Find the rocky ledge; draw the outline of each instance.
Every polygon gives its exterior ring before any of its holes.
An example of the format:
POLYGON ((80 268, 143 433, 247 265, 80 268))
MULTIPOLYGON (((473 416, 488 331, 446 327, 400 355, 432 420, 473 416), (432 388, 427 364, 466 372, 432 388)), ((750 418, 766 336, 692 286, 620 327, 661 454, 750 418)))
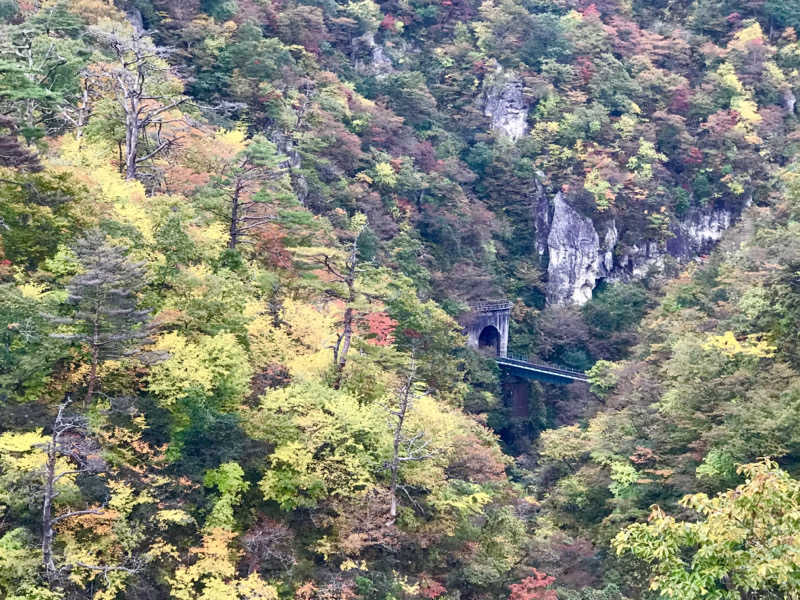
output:
POLYGON ((681 264, 709 251, 731 225, 737 215, 733 210, 725 207, 694 207, 671 226, 670 236, 664 241, 644 240, 636 244, 624 245, 620 242, 616 221, 612 219, 598 223, 576 211, 559 192, 550 202, 539 188, 536 206, 538 252, 547 262, 547 298, 549 303, 582 305, 590 300, 594 289, 601 280, 613 282, 641 279, 651 271, 663 272, 669 258, 681 264))

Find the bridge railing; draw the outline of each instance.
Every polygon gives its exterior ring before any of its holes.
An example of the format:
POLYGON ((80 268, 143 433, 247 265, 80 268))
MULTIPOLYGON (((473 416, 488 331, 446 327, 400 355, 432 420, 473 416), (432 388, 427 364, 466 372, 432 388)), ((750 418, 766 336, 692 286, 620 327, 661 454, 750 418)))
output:
POLYGON ((517 355, 509 352, 506 357, 498 357, 497 361, 503 361, 511 363, 517 363, 521 366, 529 366, 541 368, 556 373, 562 373, 569 376, 587 380, 587 376, 585 372, 564 367, 550 364, 540 360, 532 361, 529 356, 517 355))
POLYGON ((513 303, 506 300, 498 300, 496 301, 487 301, 471 303, 469 305, 471 310, 478 312, 487 312, 507 310, 513 307, 513 303))

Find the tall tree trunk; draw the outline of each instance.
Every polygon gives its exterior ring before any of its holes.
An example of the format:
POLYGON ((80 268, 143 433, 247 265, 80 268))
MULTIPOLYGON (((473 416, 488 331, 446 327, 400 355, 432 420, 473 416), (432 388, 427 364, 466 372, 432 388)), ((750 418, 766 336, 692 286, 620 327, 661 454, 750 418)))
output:
POLYGON ((390 495, 391 499, 390 504, 390 520, 388 525, 394 524, 397 516, 397 497, 398 475, 400 460, 400 446, 402 439, 404 423, 408 413, 415 373, 415 366, 412 359, 412 363, 406 383, 402 391, 398 410, 394 413, 397 419, 393 435, 393 452, 392 461, 390 466, 391 474, 390 495))
POLYGON ((353 307, 349 306, 345 309, 343 324, 343 331, 338 340, 334 352, 336 374, 333 386, 335 390, 340 388, 344 369, 346 365, 348 352, 351 344, 352 332, 352 327, 354 312, 353 307))
POLYGON ((82 82, 82 99, 78 107, 78 113, 76 119, 76 138, 79 143, 79 147, 82 147, 82 141, 84 133, 84 130, 88 122, 90 107, 90 103, 88 82, 85 78, 82 82))
POLYGON ((58 453, 57 449, 59 432, 63 413, 67 403, 60 405, 54 424, 52 436, 47 448, 47 459, 45 467, 45 476, 42 511, 42 560, 48 582, 52 584, 56 575, 56 571, 53 556, 53 527, 52 504, 55 493, 55 472, 58 453))
POLYGON ((137 175, 137 159, 139 136, 140 132, 139 111, 139 104, 135 98, 130 97, 125 108, 126 118, 125 160, 125 169, 126 179, 131 180, 136 179, 137 175))
MULTIPOLYGON (((75 457, 76 448, 69 448, 66 454, 62 444, 62 437, 69 432, 79 435, 85 435, 87 431, 84 426, 66 418, 63 413, 72 401, 69 395, 59 407, 57 415, 53 423, 53 430, 46 448, 45 476, 44 480, 42 506, 42 564, 48 581, 52 588, 59 576, 54 557, 54 529, 56 524, 63 520, 82 515, 99 515, 104 513, 104 509, 94 508, 68 511, 53 517, 53 501, 59 495, 55 484, 65 476, 91 472, 92 468, 75 457), (57 472, 57 461, 59 456, 71 457, 77 465, 57 472)), ((75 563, 86 568, 107 572, 111 570, 126 570, 120 567, 96 566, 75 563)))
POLYGON ((137 177, 137 162, 136 162, 138 146, 138 123, 133 119, 128 119, 126 126, 125 168, 126 180, 135 180, 137 177))
POLYGON ((52 549, 53 541, 52 504, 54 486, 55 468, 56 459, 55 444, 51 441, 48 447, 48 454, 46 466, 46 475, 42 514, 42 546, 43 566, 45 570, 48 582, 52 583, 55 576, 55 568, 52 549))
POLYGON ((347 263, 347 273, 344 282, 347 286, 348 290, 347 306, 345 310, 343 322, 343 331, 338 340, 334 352, 334 357, 336 373, 334 384, 334 389, 339 389, 351 343, 354 317, 354 311, 353 306, 356 300, 357 295, 355 287, 357 267, 358 265, 358 237, 355 238, 347 263))
POLYGON ((239 227, 238 227, 240 216, 240 200, 242 188, 238 180, 237 180, 232 197, 228 248, 235 249, 238 243, 239 231, 239 227))
POLYGON ((393 461, 391 465, 391 478, 390 493, 391 497, 390 508, 390 520, 388 524, 391 525, 395 523, 397 515, 397 490, 399 459, 399 449, 400 433, 403 425, 399 424, 395 432, 393 447, 393 461))
POLYGON ((89 380, 85 402, 86 406, 91 406, 91 403, 95 389, 97 378, 97 369, 99 357, 97 347, 95 346, 92 351, 92 361, 90 369, 89 380))
POLYGON ((87 392, 85 400, 85 406, 91 406, 91 402, 93 397, 97 379, 97 370, 99 359, 99 348, 100 344, 99 335, 99 321, 100 317, 99 312, 99 305, 95 307, 96 312, 94 318, 91 351, 92 357, 87 392))

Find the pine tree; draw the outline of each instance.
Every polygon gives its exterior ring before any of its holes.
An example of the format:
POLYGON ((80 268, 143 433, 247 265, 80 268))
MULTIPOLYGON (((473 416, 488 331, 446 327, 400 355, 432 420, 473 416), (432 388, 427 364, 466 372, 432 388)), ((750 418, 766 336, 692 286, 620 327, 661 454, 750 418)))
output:
POLYGON ((235 249, 242 242, 247 240, 266 225, 276 220, 276 216, 270 208, 292 199, 288 182, 286 169, 281 165, 284 158, 278 153, 275 145, 262 136, 257 136, 250 141, 245 149, 221 168, 219 175, 212 177, 212 183, 206 192, 209 197, 208 206, 213 213, 228 223, 229 235, 228 248, 235 249))
POLYGON ((30 143, 45 136, 59 133, 75 119, 65 118, 83 103, 82 72, 92 53, 83 40, 84 26, 82 20, 69 10, 69 2, 58 2, 40 6, 37 11, 22 23, 4 25, 0 30, 0 113, 13 119, 19 126, 19 133, 30 143))
POLYGON ((97 383, 97 367, 103 361, 133 354, 143 344, 147 342, 150 329, 148 311, 137 309, 137 293, 145 283, 143 265, 128 262, 124 248, 110 244, 100 231, 92 231, 77 243, 75 250, 84 271, 75 276, 68 285, 68 303, 74 306, 73 314, 65 318, 58 318, 53 320, 74 330, 70 333, 58 333, 53 336, 82 343, 90 347, 91 365, 86 401, 90 403, 97 383))

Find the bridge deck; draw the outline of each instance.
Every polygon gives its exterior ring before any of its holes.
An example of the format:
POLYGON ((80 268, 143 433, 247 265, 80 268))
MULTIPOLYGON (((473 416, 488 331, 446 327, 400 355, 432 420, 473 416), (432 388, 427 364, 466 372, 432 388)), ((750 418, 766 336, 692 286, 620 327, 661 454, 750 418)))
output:
POLYGON ((513 374, 520 377, 554 383, 565 383, 579 382, 588 383, 589 379, 585 372, 529 362, 528 360, 514 357, 499 357, 495 360, 499 366, 509 371, 513 374))

